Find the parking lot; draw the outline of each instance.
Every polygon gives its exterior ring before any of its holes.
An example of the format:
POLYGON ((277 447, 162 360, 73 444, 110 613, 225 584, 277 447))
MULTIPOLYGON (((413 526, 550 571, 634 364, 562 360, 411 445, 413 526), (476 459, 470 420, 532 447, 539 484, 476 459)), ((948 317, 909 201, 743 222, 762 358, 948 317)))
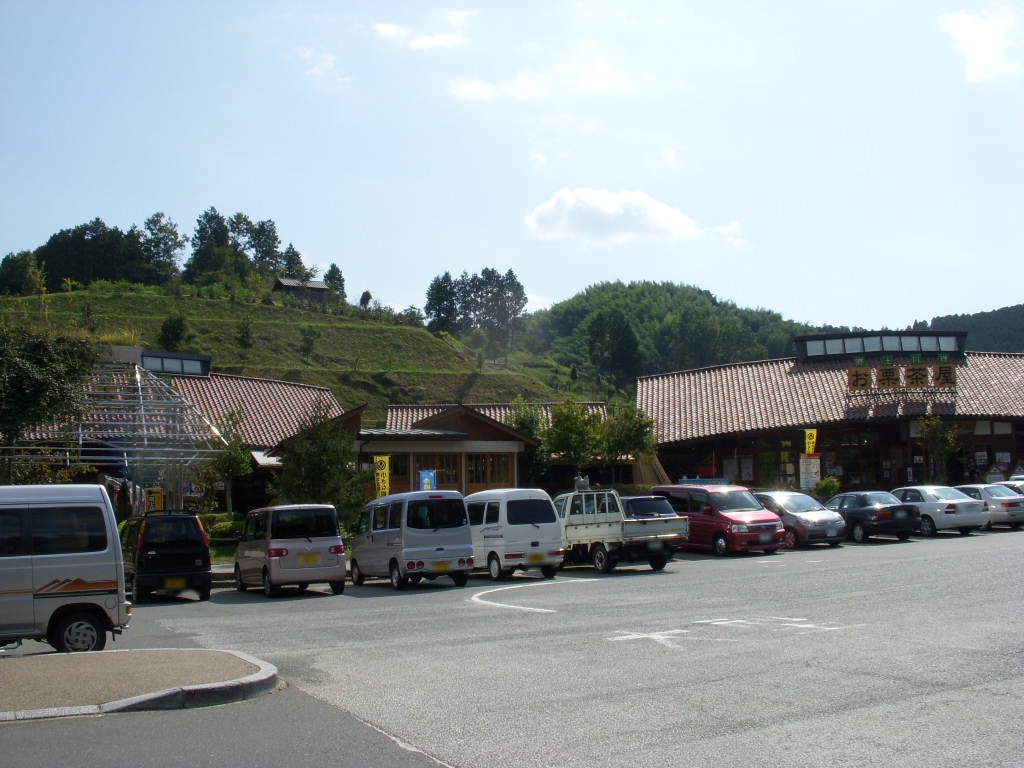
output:
POLYGON ((278 599, 218 589, 206 604, 171 600, 141 607, 123 644, 152 631, 176 642, 241 651, 273 663, 289 683, 450 765, 662 765, 685 760, 692 765, 1017 765, 1024 746, 1020 733, 1024 588, 1020 568, 1024 532, 1004 530, 899 543, 894 540, 725 558, 683 552, 662 573, 636 566, 601 576, 589 568, 565 568, 554 581, 519 576, 498 584, 481 575, 459 590, 443 578, 398 592, 376 580, 333 597, 327 590, 287 591, 278 599))

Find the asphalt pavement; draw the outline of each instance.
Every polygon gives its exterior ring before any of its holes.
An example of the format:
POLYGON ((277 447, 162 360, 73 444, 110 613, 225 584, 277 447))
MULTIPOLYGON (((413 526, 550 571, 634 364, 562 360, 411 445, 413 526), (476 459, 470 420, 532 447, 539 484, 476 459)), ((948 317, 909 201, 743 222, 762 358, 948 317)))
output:
MULTIPOLYGON (((276 667, 252 656, 232 651, 201 649, 133 649, 80 653, 47 652, 17 656, 0 654, 0 722, 125 711, 164 710, 209 706, 244 700, 272 692, 282 684, 276 667)), ((214 586, 228 586, 231 582, 231 566, 214 566, 214 586)))

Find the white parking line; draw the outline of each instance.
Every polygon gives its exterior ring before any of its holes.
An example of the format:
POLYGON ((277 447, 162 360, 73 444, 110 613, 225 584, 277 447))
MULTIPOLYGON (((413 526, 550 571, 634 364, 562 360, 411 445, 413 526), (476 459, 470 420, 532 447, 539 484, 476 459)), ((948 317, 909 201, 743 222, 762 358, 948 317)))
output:
POLYGON ((494 588, 472 595, 471 601, 490 606, 530 612, 547 613, 553 613, 558 611, 549 609, 520 606, 483 599, 483 596, 498 592, 515 589, 571 583, 580 583, 596 581, 596 579, 567 579, 563 578, 555 580, 533 581, 525 583, 494 588))

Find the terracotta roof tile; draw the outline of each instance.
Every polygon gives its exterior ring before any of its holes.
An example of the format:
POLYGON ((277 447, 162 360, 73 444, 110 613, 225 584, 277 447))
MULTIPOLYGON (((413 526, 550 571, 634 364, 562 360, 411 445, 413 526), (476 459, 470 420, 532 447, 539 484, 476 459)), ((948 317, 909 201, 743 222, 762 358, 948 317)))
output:
MULTIPOLYGON (((388 405, 386 419, 386 429, 410 430, 416 424, 445 410, 460 407, 455 404, 426 404, 422 405, 388 405)), ((510 403, 492 403, 490 404, 460 404, 464 407, 472 409, 495 421, 505 424, 509 423, 512 410, 510 403)), ((598 413, 603 419, 607 418, 607 404, 603 402, 583 402, 589 413, 598 413)), ((533 404, 540 407, 542 419, 549 425, 551 408, 558 403, 546 402, 533 404)))
MULTIPOLYGON (((952 361, 957 370, 956 390, 900 390, 889 392, 875 389, 865 393, 851 393, 847 386, 848 360, 808 362, 793 358, 727 365, 638 378, 637 407, 653 419, 660 444, 707 438, 722 434, 805 427, 845 421, 893 419, 931 414, 975 418, 1024 418, 1024 354, 969 353, 962 359, 952 361)), ((909 358, 895 358, 896 366, 909 365, 909 358)))
POLYGON ((243 439, 251 448, 270 448, 298 432, 301 421, 310 415, 318 402, 324 403, 327 418, 332 418, 342 414, 343 410, 331 391, 327 388, 281 381, 212 373, 209 377, 172 376, 172 387, 216 425, 222 425, 228 413, 233 410, 241 410, 243 417, 239 427, 243 439))

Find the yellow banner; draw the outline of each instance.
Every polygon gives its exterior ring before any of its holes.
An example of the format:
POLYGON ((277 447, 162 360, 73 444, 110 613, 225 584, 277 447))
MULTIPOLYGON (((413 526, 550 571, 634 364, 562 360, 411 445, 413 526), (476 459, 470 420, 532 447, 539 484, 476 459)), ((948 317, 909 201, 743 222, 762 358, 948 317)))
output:
POLYGON ((374 457, 375 480, 377 495, 378 498, 389 495, 390 491, 390 457, 386 455, 374 457))
POLYGON ((817 429, 805 429, 805 454, 812 454, 816 453, 817 429))

